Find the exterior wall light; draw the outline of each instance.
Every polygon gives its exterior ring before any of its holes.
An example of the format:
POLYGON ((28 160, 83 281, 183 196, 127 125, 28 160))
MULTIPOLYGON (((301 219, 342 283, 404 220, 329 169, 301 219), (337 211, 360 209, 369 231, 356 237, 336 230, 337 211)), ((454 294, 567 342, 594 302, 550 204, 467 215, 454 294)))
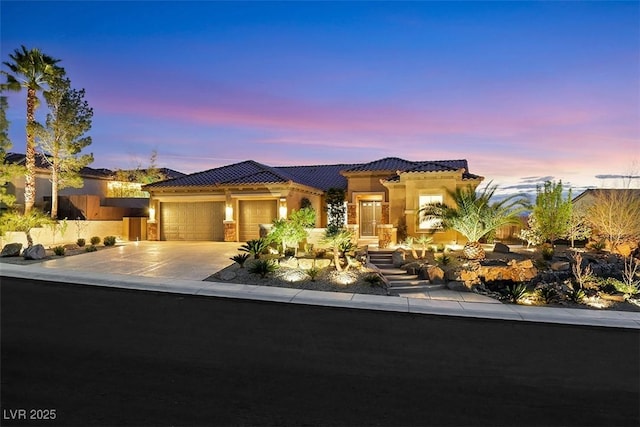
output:
POLYGON ((149 222, 155 222, 155 219, 156 211, 154 207, 150 207, 149 210, 149 222))
POLYGON ((231 204, 227 204, 225 208, 225 220, 228 221, 232 221, 233 219, 233 208, 231 204))
POLYGON ((286 219, 287 217, 287 211, 286 198, 282 198, 280 199, 279 214, 279 219, 286 219))

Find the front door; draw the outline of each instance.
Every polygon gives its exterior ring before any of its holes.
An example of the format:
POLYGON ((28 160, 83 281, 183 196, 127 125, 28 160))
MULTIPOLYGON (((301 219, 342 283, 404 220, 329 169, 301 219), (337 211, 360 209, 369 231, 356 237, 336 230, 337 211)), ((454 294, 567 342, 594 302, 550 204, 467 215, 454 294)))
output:
POLYGON ((372 237, 377 235, 377 226, 380 222, 382 213, 382 201, 360 201, 360 233, 361 237, 372 237))

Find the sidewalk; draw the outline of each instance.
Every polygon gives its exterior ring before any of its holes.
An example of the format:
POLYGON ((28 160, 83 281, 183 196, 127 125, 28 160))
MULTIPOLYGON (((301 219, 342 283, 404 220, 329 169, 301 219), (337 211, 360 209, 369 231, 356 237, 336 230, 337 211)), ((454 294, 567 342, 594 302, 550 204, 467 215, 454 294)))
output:
POLYGON ((0 276, 29 279, 57 281, 66 283, 127 289, 230 298, 249 299, 311 305, 438 315, 562 324, 640 329, 640 314, 635 312, 603 311, 579 309, 536 307, 492 303, 410 298, 304 290, 225 283, 162 277, 150 277, 119 274, 109 274, 47 267, 36 265, 23 265, 1 264, 0 276))

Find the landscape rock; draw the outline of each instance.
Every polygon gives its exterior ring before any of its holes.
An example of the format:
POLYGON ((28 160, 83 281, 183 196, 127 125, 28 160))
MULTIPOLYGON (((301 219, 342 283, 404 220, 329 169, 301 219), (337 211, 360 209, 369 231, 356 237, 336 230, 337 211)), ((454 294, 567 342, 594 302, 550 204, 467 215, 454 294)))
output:
POLYGON ((498 253, 510 253, 510 249, 509 246, 499 242, 496 242, 493 249, 493 252, 498 253))
POLYGON ((444 269, 443 271, 440 267, 433 265, 431 265, 427 267, 427 271, 428 279, 432 284, 444 284, 445 282, 445 276, 444 269))
POLYGON ((523 282, 532 280, 538 273, 531 260, 527 259, 522 261, 512 260, 505 266, 481 266, 478 272, 478 275, 483 278, 484 282, 506 281, 517 282, 523 282))
POLYGON ((392 253, 392 262, 394 266, 394 267, 398 268, 402 266, 404 264, 405 260, 405 253, 402 249, 398 249, 392 253))
POLYGON ((229 270, 225 270, 221 272, 220 271, 219 277, 221 280, 228 281, 235 279, 237 276, 238 275, 234 272, 229 270))
POLYGON ((298 261, 298 267, 302 269, 306 270, 310 269, 314 267, 314 261, 316 260, 309 258, 299 258, 298 261))
POLYGON ((552 263, 551 262, 550 268, 554 271, 566 271, 570 270, 570 263, 567 261, 556 261, 552 263))
POLYGON ((30 247, 25 248, 22 254, 25 260, 38 260, 46 258, 46 250, 42 244, 37 244, 30 247))
POLYGON ((455 291, 462 292, 466 292, 469 290, 465 285, 463 282, 457 281, 449 281, 446 285, 448 289, 455 291))
POLYGON ((20 243, 10 243, 6 245, 5 245, 0 253, 0 257, 15 257, 19 256, 22 249, 22 244, 20 243))
POLYGON ((280 267, 293 268, 298 268, 299 264, 298 259, 294 257, 285 257, 278 260, 280 267))

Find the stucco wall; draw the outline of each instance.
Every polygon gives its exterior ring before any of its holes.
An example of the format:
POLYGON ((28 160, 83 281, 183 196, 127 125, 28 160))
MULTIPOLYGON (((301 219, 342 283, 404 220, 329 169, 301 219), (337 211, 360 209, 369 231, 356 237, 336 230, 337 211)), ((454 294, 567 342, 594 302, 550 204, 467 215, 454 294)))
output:
MULTIPOLYGON (((51 227, 35 228, 31 230, 31 235, 35 244, 42 244, 47 247, 50 246, 75 243, 79 237, 84 238, 89 244, 89 239, 93 236, 97 236, 102 239, 106 236, 113 235, 122 240, 126 234, 123 229, 123 221, 74 221, 68 220, 66 230, 62 230, 63 227, 58 226, 55 235, 51 227)), ((0 240, 3 246, 8 243, 18 242, 26 246, 27 242, 25 233, 19 232, 7 232, 0 240)))

